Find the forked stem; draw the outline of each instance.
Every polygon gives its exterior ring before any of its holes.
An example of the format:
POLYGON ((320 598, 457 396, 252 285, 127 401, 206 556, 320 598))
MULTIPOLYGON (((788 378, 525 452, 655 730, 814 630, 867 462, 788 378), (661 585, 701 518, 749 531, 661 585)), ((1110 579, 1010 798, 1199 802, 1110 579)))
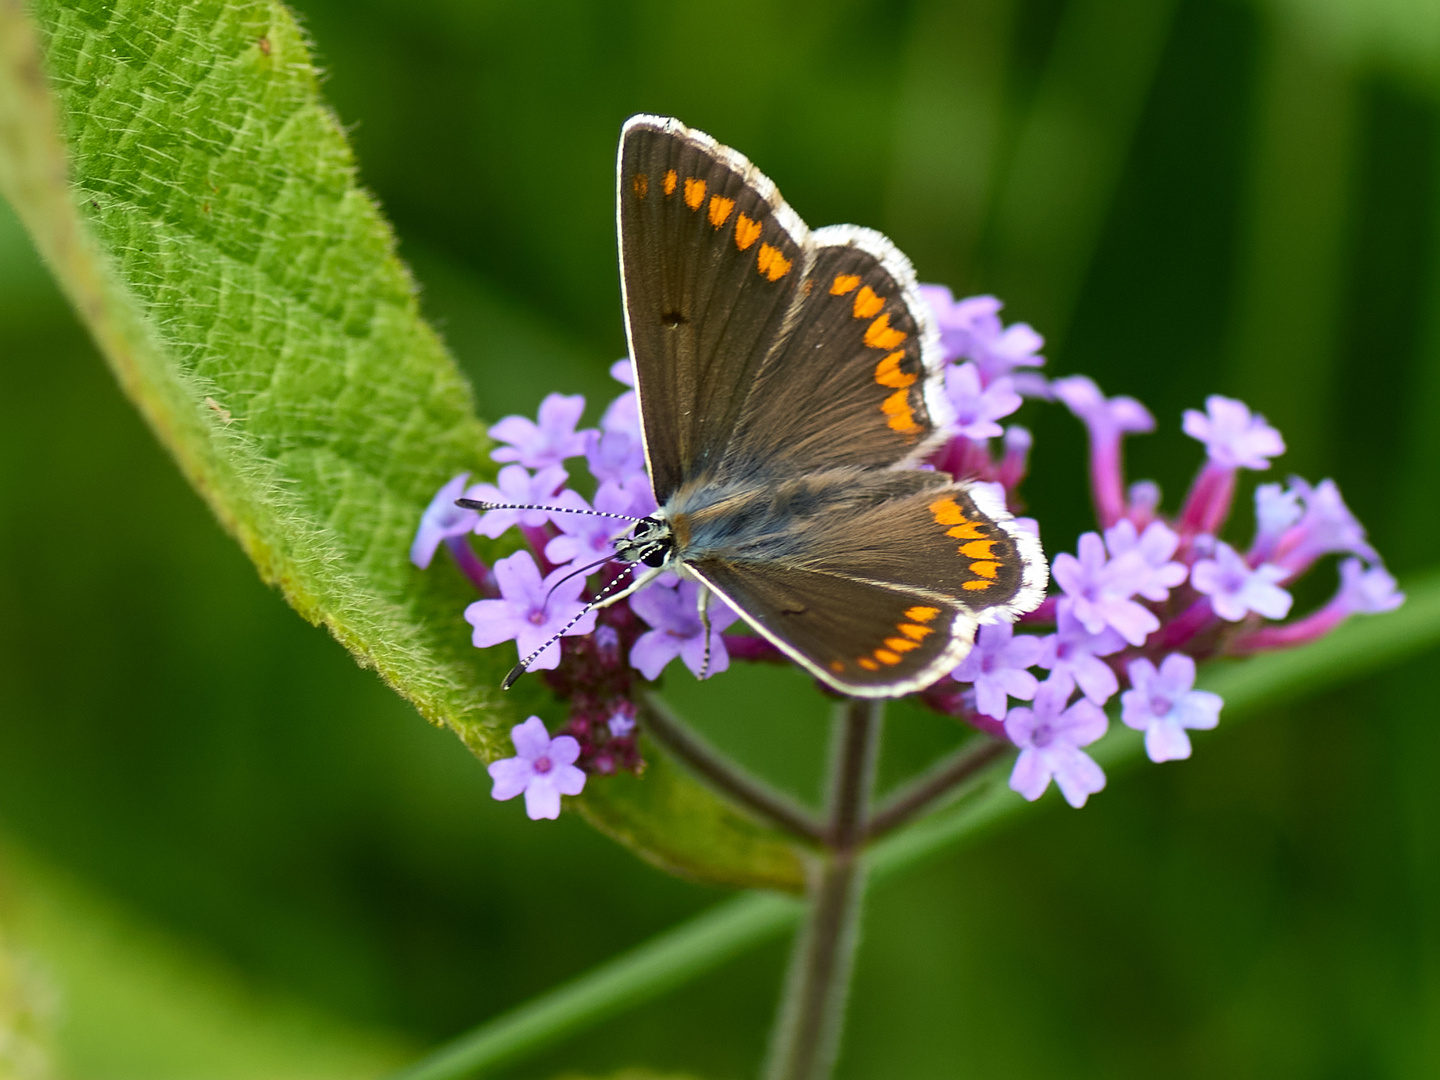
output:
POLYGON ((883 717, 883 702, 853 700, 840 707, 832 745, 826 855, 810 881, 810 911, 794 946, 764 1074, 765 1080, 829 1080, 838 1054, 856 948, 866 871, 862 847, 883 717))

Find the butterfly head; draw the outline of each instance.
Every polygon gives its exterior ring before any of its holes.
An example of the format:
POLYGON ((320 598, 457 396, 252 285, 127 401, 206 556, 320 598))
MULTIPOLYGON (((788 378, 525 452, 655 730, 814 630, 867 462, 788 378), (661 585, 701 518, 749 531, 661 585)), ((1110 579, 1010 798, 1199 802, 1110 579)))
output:
POLYGON ((639 563, 652 568, 661 568, 671 558, 675 549, 675 539, 669 522, 658 516, 651 516, 639 520, 629 535, 621 538, 615 542, 615 555, 620 561, 631 564, 639 563))

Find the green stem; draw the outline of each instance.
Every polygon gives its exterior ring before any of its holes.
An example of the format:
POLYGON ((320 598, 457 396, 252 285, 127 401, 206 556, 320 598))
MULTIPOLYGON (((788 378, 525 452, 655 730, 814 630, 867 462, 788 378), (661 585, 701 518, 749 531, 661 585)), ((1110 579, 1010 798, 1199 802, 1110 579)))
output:
POLYGON ((838 1052, 858 936, 865 872, 861 852, 883 716, 883 701, 852 701, 843 706, 838 721, 831 771, 829 853, 812 881, 809 917, 795 944, 765 1072, 767 1080, 825 1080, 831 1075, 838 1052))

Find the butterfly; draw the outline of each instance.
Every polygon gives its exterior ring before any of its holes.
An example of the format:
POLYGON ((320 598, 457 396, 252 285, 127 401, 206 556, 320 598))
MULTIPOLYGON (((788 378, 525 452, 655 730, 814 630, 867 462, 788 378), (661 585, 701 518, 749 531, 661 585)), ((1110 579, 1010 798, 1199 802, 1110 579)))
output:
POLYGON ((746 157, 672 118, 638 114, 624 123, 619 150, 617 210, 623 301, 647 464, 659 510, 616 541, 616 557, 641 571, 615 600, 667 570, 694 579, 741 614, 751 627, 817 678, 845 695, 886 698, 924 689, 952 670, 970 650, 978 625, 1012 619, 1040 605, 1049 574, 1037 537, 1017 523, 989 487, 962 484, 922 463, 952 432, 939 336, 908 259, 879 232, 846 224, 811 231, 746 157))

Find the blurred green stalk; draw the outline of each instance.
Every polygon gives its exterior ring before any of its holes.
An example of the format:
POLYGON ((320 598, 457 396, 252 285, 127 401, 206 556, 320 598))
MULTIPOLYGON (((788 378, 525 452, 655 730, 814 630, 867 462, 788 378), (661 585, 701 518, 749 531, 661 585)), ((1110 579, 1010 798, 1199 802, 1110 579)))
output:
MULTIPOLYGON (((800 900, 778 894, 752 893, 731 900, 670 930, 582 976, 464 1034, 390 1080, 460 1080, 534 1051, 693 979, 743 951, 778 936, 798 923, 806 907, 800 900)), ((1407 583, 1408 603, 1393 613, 1355 620, 1311 646, 1243 661, 1218 663, 1205 668, 1200 685, 1225 697, 1224 728, 1283 699, 1302 697, 1385 668, 1440 644, 1440 571, 1407 583)), ((1035 807, 1055 805, 1054 796, 1030 805, 1006 787, 1008 760, 991 769, 989 780, 970 797, 873 846, 869 856, 871 884, 879 884, 963 840, 971 840, 1035 807)), ((1094 757, 1110 771, 1136 764, 1142 757, 1143 737, 1118 723, 1094 749, 1094 757)))

